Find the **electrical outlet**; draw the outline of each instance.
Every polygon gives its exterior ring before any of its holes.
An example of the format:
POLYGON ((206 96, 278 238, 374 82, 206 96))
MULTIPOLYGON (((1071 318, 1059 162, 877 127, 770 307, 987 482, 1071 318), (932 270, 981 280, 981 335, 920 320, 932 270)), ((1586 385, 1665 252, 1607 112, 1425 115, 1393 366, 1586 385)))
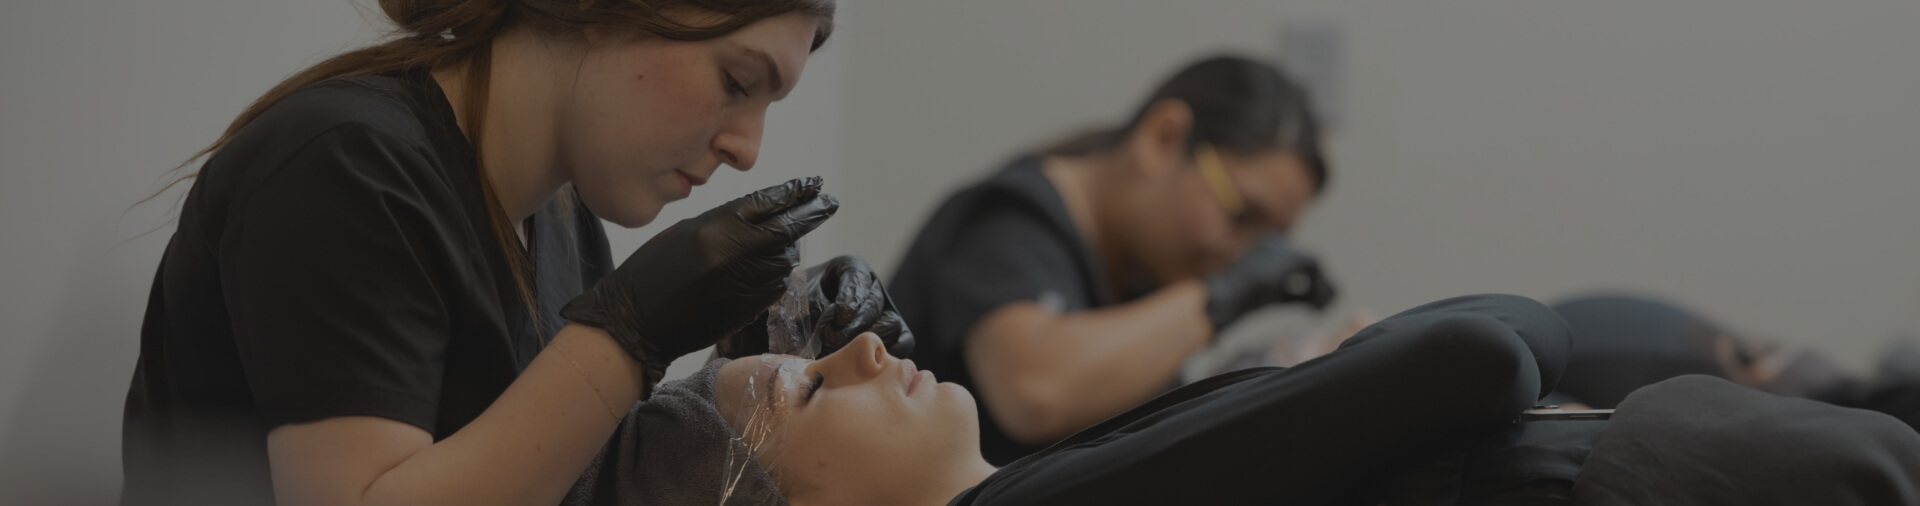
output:
POLYGON ((1308 91, 1314 110, 1319 116, 1325 128, 1331 130, 1341 124, 1343 119, 1345 52, 1344 30, 1340 23, 1327 19, 1303 19, 1281 22, 1278 39, 1281 66, 1308 91))

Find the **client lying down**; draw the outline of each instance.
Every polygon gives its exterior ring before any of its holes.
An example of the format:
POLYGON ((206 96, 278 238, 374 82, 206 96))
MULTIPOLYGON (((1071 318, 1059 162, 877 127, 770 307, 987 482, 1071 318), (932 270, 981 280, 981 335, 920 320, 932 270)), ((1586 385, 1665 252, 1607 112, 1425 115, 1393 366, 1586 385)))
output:
MULTIPOLYGON (((1382 469, 1448 452, 1459 453, 1474 436, 1506 427, 1558 380, 1573 336, 1554 311, 1528 298, 1490 295, 1449 299, 1412 309, 1370 326, 1329 355, 1287 369, 1267 368, 1236 372, 1181 387, 1004 468, 994 469, 980 456, 975 405, 969 392, 886 354, 884 343, 869 333, 817 361, 777 354, 713 362, 686 380, 663 385, 651 400, 636 406, 614 439, 568 498, 568 504, 871 504, 904 505, 1147 504, 1371 504, 1381 500, 1373 485, 1382 469)), ((1920 449, 1920 439, 1909 430, 1893 440, 1920 449)), ((1896 489, 1891 497, 1915 501, 1909 478, 1904 496, 1896 489)), ((1893 472, 1913 477, 1914 464, 1893 472)))

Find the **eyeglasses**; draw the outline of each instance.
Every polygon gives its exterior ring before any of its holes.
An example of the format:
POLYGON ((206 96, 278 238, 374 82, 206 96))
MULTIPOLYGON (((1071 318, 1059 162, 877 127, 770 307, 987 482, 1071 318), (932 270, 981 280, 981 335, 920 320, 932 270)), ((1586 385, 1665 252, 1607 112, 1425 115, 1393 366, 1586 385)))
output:
POLYGON ((1202 176, 1232 222, 1237 225, 1245 223, 1249 218, 1244 197, 1229 176, 1215 148, 1211 144, 1203 143, 1195 148, 1195 161, 1202 176))

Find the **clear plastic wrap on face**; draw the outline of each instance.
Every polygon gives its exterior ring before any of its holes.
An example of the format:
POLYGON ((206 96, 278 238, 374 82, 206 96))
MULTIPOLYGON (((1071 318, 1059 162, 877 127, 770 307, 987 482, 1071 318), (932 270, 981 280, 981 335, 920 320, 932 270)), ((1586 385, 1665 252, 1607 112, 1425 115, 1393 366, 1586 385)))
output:
MULTIPOLYGON (((759 457, 767 453, 776 440, 776 431, 785 425, 778 420, 786 411, 787 401, 784 391, 789 379, 800 373, 793 364, 782 364, 769 382, 763 385, 755 376, 748 376, 745 395, 738 397, 740 405, 734 412, 747 414, 741 427, 736 428, 735 444, 731 444, 725 460, 725 477, 719 503, 726 506, 733 499, 748 470, 756 465, 771 472, 773 462, 760 462, 759 457)), ((756 491, 759 504, 782 504, 775 500, 778 491, 756 491)), ((773 357, 764 355, 740 359, 770 361, 773 357)))
MULTIPOLYGON (((735 406, 735 413, 748 413, 742 427, 736 428, 736 439, 740 444, 732 445, 726 459, 725 487, 720 498, 720 505, 729 503, 750 466, 759 465, 771 472, 779 457, 771 446, 780 440, 778 430, 785 425, 781 419, 788 410, 786 390, 795 386, 805 375, 803 361, 785 361, 778 366, 770 384, 762 384, 753 375, 747 378, 745 395, 739 396, 741 406, 735 406), (761 462, 757 459, 764 455, 772 455, 772 461, 761 462)), ((818 357, 822 345, 812 332, 807 293, 808 276, 805 270, 795 270, 788 280, 788 292, 767 311, 768 348, 772 354, 794 356, 811 360, 818 357)), ((745 357, 739 360, 775 361, 774 355, 762 355, 758 357, 745 357)), ((763 502, 770 502, 775 498, 769 494, 763 502)))
POLYGON ((808 276, 806 270, 796 270, 789 276, 787 292, 781 299, 768 309, 767 330, 770 353, 796 356, 809 359, 817 358, 822 345, 811 332, 808 291, 808 276))

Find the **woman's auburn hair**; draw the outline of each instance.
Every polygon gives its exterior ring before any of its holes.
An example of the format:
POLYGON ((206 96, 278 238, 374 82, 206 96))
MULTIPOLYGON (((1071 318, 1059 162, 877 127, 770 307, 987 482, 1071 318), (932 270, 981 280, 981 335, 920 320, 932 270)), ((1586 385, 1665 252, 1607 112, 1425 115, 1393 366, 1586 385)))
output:
MULTIPOLYGON (((378 0, 381 9, 396 28, 384 42, 339 54, 291 75, 251 103, 228 126, 216 140, 173 170, 178 170, 225 147, 235 135, 272 106, 301 88, 330 79, 387 73, 419 68, 463 68, 465 75, 460 109, 480 173, 479 182, 496 241, 505 253, 520 297, 537 327, 541 318, 534 302, 530 262, 488 176, 480 152, 488 92, 492 42, 506 30, 525 27, 550 36, 577 36, 591 26, 635 31, 668 40, 695 41, 719 38, 759 21, 790 13, 802 13, 819 19, 810 50, 818 50, 832 34, 835 0, 378 0)), ((179 176, 148 199, 198 175, 195 171, 179 176)))

